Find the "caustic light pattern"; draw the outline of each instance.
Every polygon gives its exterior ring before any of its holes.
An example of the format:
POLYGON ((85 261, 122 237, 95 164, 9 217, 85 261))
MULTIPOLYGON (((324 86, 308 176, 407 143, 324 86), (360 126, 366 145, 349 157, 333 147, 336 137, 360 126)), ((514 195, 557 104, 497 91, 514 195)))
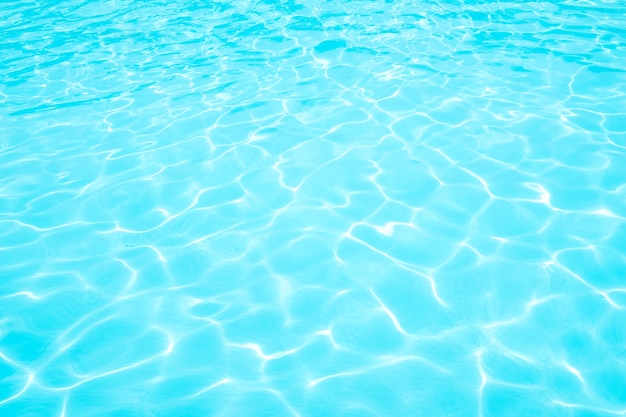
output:
POLYGON ((0 415, 10 417, 250 416, 433 417, 573 417, 626 416, 626 11, 623 1, 356 0, 146 1, 6 1, 0 6, 0 415))

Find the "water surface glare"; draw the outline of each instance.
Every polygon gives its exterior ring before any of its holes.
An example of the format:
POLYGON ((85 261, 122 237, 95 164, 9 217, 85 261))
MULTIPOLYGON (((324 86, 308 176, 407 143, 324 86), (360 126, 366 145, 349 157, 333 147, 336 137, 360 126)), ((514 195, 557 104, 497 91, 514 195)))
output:
POLYGON ((4 0, 0 5, 0 411, 2 417, 210 416, 235 417, 467 417, 626 417, 626 7, 623 1, 400 0, 396 1, 322 0, 145 1, 137 0, 4 0))

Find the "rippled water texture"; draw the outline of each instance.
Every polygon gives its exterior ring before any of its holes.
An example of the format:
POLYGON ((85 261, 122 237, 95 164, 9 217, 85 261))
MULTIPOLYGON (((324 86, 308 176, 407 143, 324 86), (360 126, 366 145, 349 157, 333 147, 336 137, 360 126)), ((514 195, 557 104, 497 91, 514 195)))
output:
POLYGON ((67 1, 3 1, 0 9, 0 415, 8 417, 249 416, 403 417, 408 416, 626 416, 626 7, 622 1, 347 1, 330 0, 240 1, 67 1))

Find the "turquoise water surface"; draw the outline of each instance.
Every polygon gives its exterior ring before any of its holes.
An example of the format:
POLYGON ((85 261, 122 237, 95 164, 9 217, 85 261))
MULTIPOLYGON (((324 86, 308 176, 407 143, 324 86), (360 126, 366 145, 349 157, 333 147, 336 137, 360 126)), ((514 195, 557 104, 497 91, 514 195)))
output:
POLYGON ((0 417, 208 416, 243 417, 626 416, 626 5, 623 1, 301 0, 168 1, 4 0, 0 12, 0 417))

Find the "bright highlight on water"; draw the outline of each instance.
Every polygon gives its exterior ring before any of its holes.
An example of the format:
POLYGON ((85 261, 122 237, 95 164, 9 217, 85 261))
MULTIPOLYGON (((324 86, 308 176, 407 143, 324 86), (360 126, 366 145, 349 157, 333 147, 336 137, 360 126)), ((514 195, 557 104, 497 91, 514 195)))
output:
POLYGON ((270 0, 233 1, 4 1, 0 6, 0 417, 208 416, 237 417, 467 417, 626 417, 626 7, 622 1, 430 1, 270 0))

